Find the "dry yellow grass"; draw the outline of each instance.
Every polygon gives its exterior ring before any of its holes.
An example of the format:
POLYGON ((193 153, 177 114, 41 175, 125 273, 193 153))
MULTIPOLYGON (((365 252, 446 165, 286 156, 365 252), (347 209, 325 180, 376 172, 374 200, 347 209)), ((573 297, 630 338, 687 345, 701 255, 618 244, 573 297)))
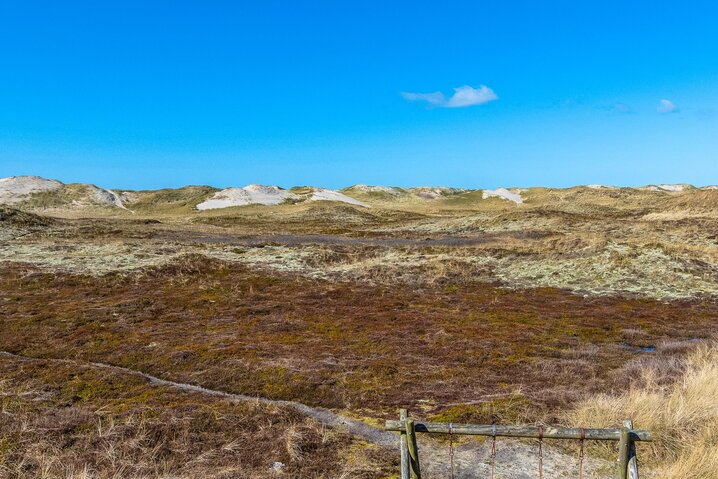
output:
POLYGON ((596 396, 579 405, 567 418, 571 423, 598 426, 616 425, 623 418, 632 418, 637 427, 653 431, 658 439, 643 456, 643 464, 652 477, 664 479, 708 479, 718 477, 718 392, 718 342, 698 347, 685 361, 682 376, 669 384, 661 384, 657 370, 653 368, 645 368, 640 386, 632 388, 622 396, 596 396))

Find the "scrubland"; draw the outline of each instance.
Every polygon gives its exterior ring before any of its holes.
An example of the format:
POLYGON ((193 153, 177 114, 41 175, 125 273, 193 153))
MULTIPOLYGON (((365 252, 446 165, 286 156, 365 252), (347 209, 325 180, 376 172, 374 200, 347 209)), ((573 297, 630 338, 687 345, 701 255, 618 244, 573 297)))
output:
MULTIPOLYGON (((453 191, 438 200, 380 190, 344 190, 372 208, 326 202, 243 207, 195 212, 191 206, 217 190, 196 187, 137 195, 129 209, 62 209, 48 196, 0 210, 0 349, 35 361, 0 356, 0 477, 198 477, 396 477, 396 452, 364 443, 346 431, 325 428, 294 410, 264 404, 240 403, 148 385, 142 378, 92 369, 91 362, 112 364, 211 389, 326 408, 377 425, 407 406, 415 417, 454 422, 532 423, 610 426, 629 416, 639 428, 654 430, 660 439, 652 446, 638 445, 646 478, 715 477, 716 361, 714 341, 718 316, 718 190, 693 190, 677 193, 621 189, 526 190, 520 205, 470 192, 453 191)), ((592 447, 597 461, 614 453, 592 447)))
POLYGON ((182 392, 159 386, 149 387, 143 378, 68 362, 30 361, 0 356, 0 477, 33 479, 62 477, 71 479, 142 477, 190 478, 205 477, 228 478, 258 478, 281 474, 286 477, 373 477, 389 470, 395 460, 385 451, 363 443, 340 431, 333 430, 288 408, 275 407, 252 402, 233 402, 182 392))

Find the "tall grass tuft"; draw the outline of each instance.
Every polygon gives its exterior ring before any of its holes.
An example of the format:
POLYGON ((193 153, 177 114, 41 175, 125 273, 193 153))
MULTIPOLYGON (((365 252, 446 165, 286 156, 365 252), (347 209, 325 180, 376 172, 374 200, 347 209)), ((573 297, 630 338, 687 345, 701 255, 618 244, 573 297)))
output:
MULTIPOLYGON (((643 369, 641 385, 632 388, 622 395, 599 395, 586 400, 567 416, 567 420, 572 423, 602 427, 618 425, 622 418, 631 418, 637 428, 651 430, 657 438, 643 455, 643 466, 654 478, 669 479, 699 479, 718 478, 718 393, 718 342, 698 347, 685 359, 682 376, 667 385, 658 380, 660 375, 655 366, 643 369)), ((645 447, 639 445, 639 461, 645 447)))

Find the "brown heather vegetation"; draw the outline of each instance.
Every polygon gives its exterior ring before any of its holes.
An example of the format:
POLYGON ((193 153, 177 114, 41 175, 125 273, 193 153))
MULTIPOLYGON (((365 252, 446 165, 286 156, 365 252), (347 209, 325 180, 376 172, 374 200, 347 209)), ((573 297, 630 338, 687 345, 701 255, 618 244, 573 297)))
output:
POLYGON ((373 478, 385 477, 395 461, 394 455, 359 442, 340 432, 331 430, 293 410, 250 402, 232 402, 159 386, 150 387, 142 377, 70 363, 22 360, 0 355, 0 477, 10 479, 62 478, 70 479, 109 478, 259 478, 279 476, 278 467, 285 477, 332 479, 342 477, 373 478), (284 465, 274 468, 275 461, 284 465))
MULTIPOLYGON (((552 423, 609 426, 631 416, 638 427, 655 430, 661 437, 652 450, 639 446, 647 478, 715 477, 715 370, 716 354, 694 348, 715 336, 718 317, 718 191, 661 192, 627 189, 529 189, 520 207, 499 199, 481 200, 480 192, 451 191, 440 200, 424 200, 419 192, 402 191, 399 196, 350 189, 346 192, 372 205, 371 209, 321 202, 265 207, 253 206, 197 213, 192 207, 214 190, 195 186, 187 189, 129 193, 135 213, 113 209, 66 209, 54 198, 0 210, 0 349, 41 360, 27 361, 0 355, 0 478, 276 477, 273 460, 287 464, 280 477, 389 477, 396 472, 396 453, 376 449, 282 407, 242 403, 150 386, 140 377, 88 367, 88 360, 113 364, 212 389, 320 406, 376 424, 408 406, 414 417, 455 422, 552 423), (79 363, 58 363, 49 359, 78 359, 79 363), (692 477, 685 469, 701 466, 692 477)), ((610 457, 604 449, 590 449, 594 456, 610 457)))
POLYGON ((77 358, 126 366, 162 377, 223 390, 352 411, 369 416, 390 416, 402 405, 434 414, 455 412, 453 420, 516 420, 548 414, 590 394, 624 386, 623 364, 641 354, 639 348, 671 339, 689 339, 712 334, 717 311, 714 301, 698 300, 667 303, 647 299, 586 298, 553 289, 508 290, 481 283, 417 288, 405 285, 381 286, 312 280, 296 275, 258 274, 240 266, 190 256, 170 265, 132 275, 89 276, 40 272, 20 265, 5 267, 0 284, 2 288, 0 349, 35 357, 77 358), (501 417, 490 417, 486 407, 464 405, 488 400, 501 417))

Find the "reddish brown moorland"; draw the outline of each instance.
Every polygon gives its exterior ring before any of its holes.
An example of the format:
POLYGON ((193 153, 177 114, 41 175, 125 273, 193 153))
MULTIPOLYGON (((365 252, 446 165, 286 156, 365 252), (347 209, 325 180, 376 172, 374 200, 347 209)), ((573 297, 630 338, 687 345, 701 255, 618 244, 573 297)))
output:
POLYGON ((241 265, 190 257, 160 268, 124 275, 95 276, 45 272, 21 265, 4 264, 0 281, 0 349, 33 357, 73 358, 122 365, 163 377, 218 389, 352 411, 363 416, 390 416, 402 405, 454 420, 520 420, 530 415, 556 411, 589 394, 624 386, 631 359, 651 354, 640 350, 667 341, 705 337, 714 332, 718 306, 714 300, 663 301, 609 297, 583 297, 555 289, 510 290, 482 283, 442 286, 382 285, 314 280, 296 275, 252 271, 241 265))

